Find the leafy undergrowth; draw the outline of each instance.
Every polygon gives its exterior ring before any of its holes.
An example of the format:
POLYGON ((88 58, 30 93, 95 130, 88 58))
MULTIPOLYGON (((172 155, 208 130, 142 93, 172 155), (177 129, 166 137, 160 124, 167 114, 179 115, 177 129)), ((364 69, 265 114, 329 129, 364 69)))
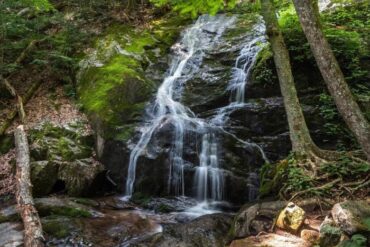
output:
POLYGON ((368 162, 343 154, 335 161, 327 161, 323 160, 319 163, 314 164, 317 168, 314 172, 312 169, 312 160, 304 158, 297 158, 294 154, 290 154, 286 159, 282 160, 275 164, 265 164, 261 170, 261 188, 260 186, 261 197, 272 195, 279 195, 280 199, 289 200, 298 198, 302 199, 306 198, 315 197, 337 200, 340 198, 363 198, 370 193, 370 165, 368 162))

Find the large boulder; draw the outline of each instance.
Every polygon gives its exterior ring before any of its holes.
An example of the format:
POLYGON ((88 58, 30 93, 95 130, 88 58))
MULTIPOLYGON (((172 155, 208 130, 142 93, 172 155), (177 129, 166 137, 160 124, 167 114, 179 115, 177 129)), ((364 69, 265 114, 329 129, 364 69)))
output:
POLYGON ((93 158, 93 137, 91 133, 85 132, 85 125, 82 123, 72 123, 65 126, 57 126, 50 124, 44 124, 37 128, 30 130, 30 150, 32 162, 31 163, 31 179, 33 186, 33 193, 35 197, 44 196, 52 192, 65 192, 72 196, 88 195, 90 192, 91 187, 99 176, 104 170, 103 166, 93 158))
POLYGON ((139 241, 131 246, 144 246, 169 247, 173 246, 186 247, 192 246, 197 247, 222 247, 226 245, 227 241, 227 235, 225 234, 231 225, 232 219, 232 215, 223 214, 213 214, 202 216, 184 224, 172 224, 164 226, 163 232, 155 235, 143 241, 139 241))
POLYGON ((331 213, 334 220, 337 225, 346 233, 350 235, 359 232, 365 232, 370 233, 370 203, 364 200, 360 201, 353 201, 349 200, 344 202, 335 204, 332 209, 331 213))

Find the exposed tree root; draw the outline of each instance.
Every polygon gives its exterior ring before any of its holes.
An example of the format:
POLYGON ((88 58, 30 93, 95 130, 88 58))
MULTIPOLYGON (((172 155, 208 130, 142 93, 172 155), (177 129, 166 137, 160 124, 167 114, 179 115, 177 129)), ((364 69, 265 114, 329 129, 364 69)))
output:
POLYGON ((310 177, 311 187, 297 191, 293 184, 285 183, 279 191, 279 197, 284 200, 289 199, 290 201, 297 198, 303 198, 314 195, 319 197, 325 194, 332 198, 347 195, 351 197, 358 191, 363 190, 366 195, 370 190, 370 176, 365 171, 363 176, 353 177, 344 175, 332 174, 329 172, 323 170, 324 166, 330 163, 335 164, 340 164, 342 158, 346 158, 351 164, 366 165, 370 166, 370 165, 367 161, 357 157, 352 153, 348 153, 322 150, 315 146, 308 152, 303 155, 296 156, 295 166, 301 170, 305 176, 310 177))

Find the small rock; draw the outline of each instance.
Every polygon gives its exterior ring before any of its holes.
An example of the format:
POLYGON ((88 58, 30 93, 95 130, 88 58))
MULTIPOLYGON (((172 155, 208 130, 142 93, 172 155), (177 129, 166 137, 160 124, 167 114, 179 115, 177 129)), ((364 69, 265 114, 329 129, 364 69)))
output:
POLYGON ((296 233, 303 223, 305 219, 305 212, 303 209, 291 202, 280 212, 276 224, 279 228, 292 231, 296 233))
POLYGON ((314 243, 318 241, 320 236, 319 232, 312 230, 305 229, 301 231, 300 235, 302 239, 309 242, 314 243))
POLYGON ((333 220, 327 217, 326 217, 320 227, 320 237, 319 242, 321 247, 329 247, 336 246, 339 242, 341 238, 342 232, 339 227, 336 226, 333 220))
POLYGON ((370 232, 370 203, 363 201, 346 201, 344 202, 335 204, 331 212, 334 220, 337 225, 346 233, 350 235, 359 232, 370 232))

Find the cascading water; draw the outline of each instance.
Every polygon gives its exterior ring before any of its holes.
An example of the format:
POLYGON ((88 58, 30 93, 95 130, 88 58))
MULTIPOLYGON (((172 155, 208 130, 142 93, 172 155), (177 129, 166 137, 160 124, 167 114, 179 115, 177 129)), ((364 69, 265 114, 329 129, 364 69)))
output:
MULTIPOLYGON (((264 32, 265 28, 263 24, 259 24, 254 27, 253 32, 256 33, 256 37, 252 36, 252 40, 247 41, 245 45, 241 50, 232 69, 232 76, 227 88, 231 93, 230 104, 219 109, 217 113, 211 120, 211 124, 223 128, 227 119, 228 114, 235 110, 244 106, 245 92, 245 88, 249 78, 251 70, 256 61, 257 56, 261 48, 260 43, 265 42, 264 32)), ((218 201, 223 199, 223 170, 219 168, 218 163, 219 163, 217 150, 220 145, 217 141, 216 133, 213 133, 216 128, 209 128, 209 133, 204 134, 202 138, 201 154, 199 158, 200 162, 199 166, 196 168, 195 181, 197 193, 197 199, 204 201, 210 199, 218 201)), ((250 200, 254 199, 256 196, 256 189, 254 186, 256 179, 251 180, 251 174, 248 180, 253 181, 248 184, 250 191, 248 196, 250 200)), ((266 159, 261 149, 257 145, 265 159, 266 159)), ((248 145, 252 145, 256 146, 255 144, 245 143, 248 145)))
POLYGON ((218 112, 211 121, 214 124, 218 126, 223 127, 227 119, 228 114, 236 110, 245 106, 244 102, 245 98, 245 91, 246 85, 250 76, 250 73, 256 61, 258 53, 262 48, 261 44, 265 42, 265 27, 262 23, 254 26, 252 32, 255 33, 252 37, 252 39, 247 41, 243 48, 241 49, 240 53, 235 62, 235 64, 232 70, 232 77, 228 85, 227 90, 231 92, 230 104, 226 106, 219 109, 218 112))
POLYGON ((183 195, 185 190, 183 152, 184 135, 187 127, 191 124, 197 126, 201 131, 206 124, 203 120, 195 117, 191 110, 184 106, 179 101, 184 83, 192 77, 199 68, 206 50, 216 45, 219 38, 227 27, 233 23, 236 18, 223 15, 210 16, 204 15, 199 17, 196 23, 185 31, 180 42, 174 45, 175 54, 172 61, 168 75, 164 80, 157 92, 154 105, 149 111, 149 118, 146 124, 140 128, 141 135, 139 140, 131 152, 130 156, 125 195, 128 197, 132 196, 136 172, 136 167, 139 157, 145 150, 155 131, 166 121, 170 121, 174 125, 173 144, 170 154, 170 161, 171 165, 168 185, 175 195, 183 195))

